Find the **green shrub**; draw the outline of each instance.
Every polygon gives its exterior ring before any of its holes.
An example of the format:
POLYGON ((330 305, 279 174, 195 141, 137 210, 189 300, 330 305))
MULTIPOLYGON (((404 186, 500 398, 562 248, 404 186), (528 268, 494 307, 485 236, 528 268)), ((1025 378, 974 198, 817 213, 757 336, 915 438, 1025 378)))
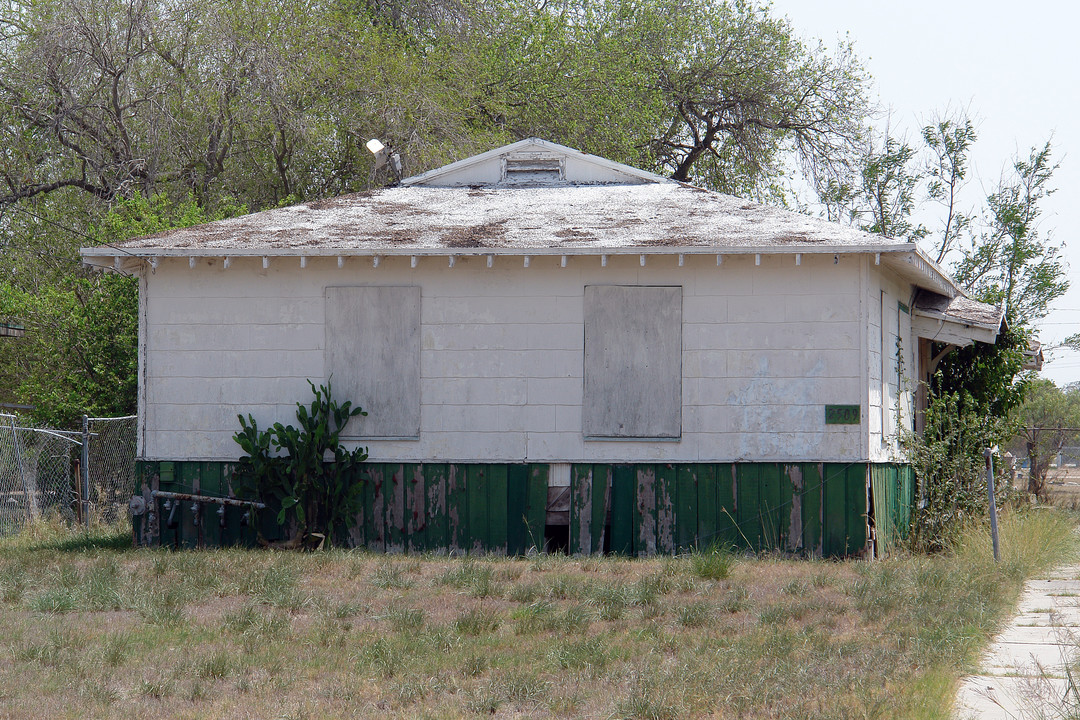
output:
POLYGON ((360 407, 353 407, 350 401, 339 404, 332 397, 331 383, 318 387, 308 381, 314 395, 310 408, 297 402, 296 418, 300 427, 278 423, 261 432, 253 416, 237 415, 242 429, 233 438, 246 454, 239 462, 232 480, 239 495, 260 500, 278 508, 277 523, 295 529, 294 538, 305 544, 332 543, 334 532, 351 526, 362 507, 363 489, 361 466, 368 456, 366 448, 360 447, 350 451, 340 445, 340 433, 352 417, 367 415, 360 407))

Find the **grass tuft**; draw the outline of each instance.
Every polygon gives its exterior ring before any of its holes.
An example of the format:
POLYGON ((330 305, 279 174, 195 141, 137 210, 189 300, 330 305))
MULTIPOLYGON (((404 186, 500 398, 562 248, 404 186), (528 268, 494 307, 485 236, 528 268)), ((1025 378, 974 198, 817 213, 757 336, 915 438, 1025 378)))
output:
POLYGON ((691 568, 694 575, 699 578, 709 580, 722 580, 728 577, 735 563, 735 556, 730 547, 722 544, 714 544, 705 550, 694 552, 690 557, 691 568))
POLYGON ((462 612, 454 622, 453 627, 458 634, 469 636, 477 636, 489 634, 498 629, 500 623, 498 617, 493 611, 482 608, 471 608, 462 612))

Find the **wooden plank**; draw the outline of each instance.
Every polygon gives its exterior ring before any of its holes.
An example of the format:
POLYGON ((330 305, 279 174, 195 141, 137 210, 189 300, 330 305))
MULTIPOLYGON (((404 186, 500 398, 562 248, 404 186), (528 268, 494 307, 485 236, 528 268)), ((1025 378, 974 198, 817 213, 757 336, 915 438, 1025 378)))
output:
POLYGON ((846 554, 848 533, 846 507, 847 501, 846 464, 826 463, 824 467, 823 518, 823 554, 827 557, 836 557, 846 554))
POLYGON ((782 495, 787 497, 786 504, 781 514, 784 522, 781 548, 788 552, 799 552, 803 547, 803 521, 802 508, 804 492, 803 466, 799 464, 785 464, 783 468, 783 480, 781 485, 782 495))
POLYGON ((875 552, 883 554, 889 549, 890 541, 888 499, 888 480, 885 467, 878 465, 870 465, 871 500, 874 516, 876 543, 875 552))
MULTIPOLYGON (((794 484, 788 473, 789 466, 784 464, 776 464, 778 480, 779 504, 777 511, 779 526, 778 546, 781 550, 796 551, 801 545, 801 497, 799 509, 795 507, 794 490, 794 484), (795 523, 797 531, 796 537, 792 538, 792 512, 799 513, 795 523)), ((801 471, 796 464, 796 473, 801 471)))
POLYGON ((656 473, 655 466, 649 465, 637 465, 634 470, 635 476, 635 515, 634 524, 633 551, 636 556, 651 556, 657 553, 656 495, 656 473))
POLYGON ((571 469, 570 538, 570 554, 588 555, 592 553, 592 516, 593 466, 589 464, 574 464, 571 469))
POLYGON ((507 465, 503 464, 487 465, 488 509, 488 520, 485 547, 487 552, 505 556, 507 552, 507 536, 508 520, 507 516, 508 498, 507 465))
POLYGON ((428 549, 426 536, 427 524, 426 501, 426 485, 423 464, 404 464, 403 473, 405 492, 406 514, 405 520, 406 534, 406 546, 410 552, 422 552, 428 549))
POLYGON ((914 470, 911 466, 904 466, 901 471, 902 479, 902 488, 901 505, 899 517, 900 533, 901 537, 906 540, 910 537, 910 526, 916 498, 916 482, 914 470))
MULTIPOLYGON (((195 524, 195 516, 191 508, 191 503, 180 502, 178 510, 180 539, 182 547, 197 547, 199 543, 199 528, 195 524)), ((180 462, 181 480, 181 486, 189 489, 182 491, 194 494, 199 494, 202 488, 201 483, 201 467, 199 462, 180 462)))
POLYGON ((847 543, 845 549, 845 554, 855 554, 860 552, 867 546, 867 518, 868 484, 868 464, 850 464, 846 472, 847 518, 847 543))
POLYGON ((351 520, 351 526, 348 531, 348 538, 349 546, 353 548, 363 547, 366 545, 365 532, 366 527, 365 508, 367 504, 367 488, 370 483, 366 471, 362 468, 359 475, 361 486, 361 503, 358 511, 351 520))
POLYGON ((467 551, 471 553, 482 553, 487 549, 486 545, 488 534, 488 481, 485 465, 469 465, 466 472, 467 516, 467 551))
POLYGON ((461 554, 467 552, 468 546, 468 497, 466 487, 468 465, 450 464, 448 468, 447 487, 447 507, 449 550, 451 554, 461 554))
POLYGON ((753 463, 739 463, 736 468, 737 480, 737 543, 742 546, 755 550, 762 548, 760 509, 760 465, 753 463))
POLYGON ((386 492, 385 515, 386 539, 385 550, 389 553, 399 553, 404 552, 405 546, 405 491, 403 466, 399 464, 392 464, 385 470, 384 477, 387 481, 384 486, 386 492))
POLYGON ((676 467, 676 482, 675 539, 677 552, 683 552, 691 550, 698 545, 698 466, 690 464, 681 464, 676 467))
POLYGON ((801 465, 803 486, 802 495, 802 522, 803 532, 802 545, 804 552, 813 557, 822 557, 822 500, 823 490, 822 465, 814 463, 804 463, 801 465))
POLYGON ((528 487, 527 491, 528 503, 526 512, 528 521, 525 533, 526 549, 534 548, 538 551, 543 551, 545 547, 545 530, 547 510, 547 502, 550 468, 549 464, 535 464, 528 466, 528 487))
POLYGON ((884 468, 886 492, 885 501, 887 522, 888 520, 887 547, 892 549, 898 541, 897 529, 898 525, 900 483, 899 478, 899 471, 896 465, 889 465, 884 468))
POLYGON ((760 467, 760 475, 759 496, 760 508, 762 547, 767 550, 775 550, 782 547, 781 538, 783 527, 782 518, 785 513, 781 492, 781 467, 774 463, 762 463, 760 467))
POLYGON ((657 466, 657 549, 659 553, 674 554, 677 548, 676 543, 675 510, 678 499, 677 471, 673 464, 662 464, 657 466))
POLYGON ((736 548, 740 544, 739 529, 737 525, 737 465, 729 463, 717 465, 717 523, 716 538, 722 542, 736 548))
POLYGON ((610 551, 616 554, 629 555, 633 553, 634 514, 634 495, 635 475, 633 465, 615 465, 612 470, 611 506, 610 521, 610 551))
MULTIPOLYGON (((217 513, 218 507, 226 507, 209 504, 203 504, 201 508, 203 529, 203 542, 206 547, 220 547, 224 544, 220 518, 217 513)), ((212 496, 224 496, 221 463, 204 461, 199 463, 201 490, 201 494, 212 496)))
POLYGON ((526 550, 526 530, 528 522, 527 514, 528 496, 528 476, 529 466, 522 464, 512 464, 507 467, 506 539, 506 550, 508 555, 515 556, 524 554, 526 550))
POLYGON ((425 490, 426 534, 427 550, 438 552, 446 552, 449 548, 447 504, 447 488, 448 468, 446 464, 434 463, 424 465, 425 490))
POLYGON ((371 471, 372 483, 372 501, 371 505, 372 521, 370 525, 372 532, 368 542, 368 548, 378 552, 384 552, 386 548, 387 531, 386 514, 386 477, 387 467, 381 464, 374 464, 371 471))
POLYGON ((719 508, 718 503, 717 469, 715 464, 700 464, 695 467, 696 482, 695 486, 696 494, 696 503, 697 525, 695 532, 695 545, 703 550, 718 542, 718 531, 719 525, 718 512, 719 508))
POLYGON ((611 486, 612 470, 610 464, 593 464, 592 483, 591 531, 592 535, 591 544, 594 553, 603 553, 608 542, 607 533, 607 526, 611 503, 611 486))
MULTIPOLYGON (((169 461, 161 461, 157 467, 158 485, 157 489, 165 491, 177 491, 176 463, 169 461)), ((169 513, 163 509, 164 502, 158 499, 157 504, 159 513, 158 518, 160 544, 164 547, 173 547, 176 542, 177 533, 167 527, 169 513)), ((265 510, 261 515, 266 515, 265 510)))

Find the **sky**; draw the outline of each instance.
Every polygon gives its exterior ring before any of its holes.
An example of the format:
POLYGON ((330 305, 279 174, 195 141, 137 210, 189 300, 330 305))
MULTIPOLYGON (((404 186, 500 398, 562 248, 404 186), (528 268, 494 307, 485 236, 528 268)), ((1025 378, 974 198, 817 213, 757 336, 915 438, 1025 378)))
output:
MULTIPOLYGON (((1076 74, 1080 66, 1076 33, 1080 23, 1080 2, 1034 0, 1030 3, 910 0, 902 3, 873 0, 773 0, 772 14, 787 17, 799 36, 833 45, 840 39, 850 39, 873 79, 877 102, 887 114, 894 135, 906 135, 911 142, 919 140, 919 129, 947 109, 966 110, 975 122, 978 139, 970 154, 972 169, 966 200, 973 209, 993 190, 1017 153, 1026 158, 1029 150, 1051 139, 1054 161, 1061 163, 1051 182, 1058 191, 1044 202, 1039 232, 1062 244, 1072 287, 1037 328, 1043 346, 1059 344, 1066 336, 1080 331, 1080 179, 1080 88, 1076 74)), ((1051 350, 1041 375, 1060 385, 1080 380, 1080 351, 1051 350)))

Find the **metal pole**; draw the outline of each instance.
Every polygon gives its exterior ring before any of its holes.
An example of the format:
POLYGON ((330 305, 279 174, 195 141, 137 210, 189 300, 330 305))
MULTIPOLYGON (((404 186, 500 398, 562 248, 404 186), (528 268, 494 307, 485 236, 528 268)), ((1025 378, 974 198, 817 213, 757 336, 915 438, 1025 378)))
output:
POLYGON ((84 525, 88 527, 90 523, 89 510, 90 505, 89 492, 89 442, 90 438, 89 427, 89 420, 87 415, 82 415, 82 439, 80 468, 82 496, 82 502, 84 525))
POLYGON ((987 465, 987 479, 991 528, 993 551, 995 562, 999 562, 999 544, 994 486, 993 454, 997 448, 986 448, 984 452, 987 465))

